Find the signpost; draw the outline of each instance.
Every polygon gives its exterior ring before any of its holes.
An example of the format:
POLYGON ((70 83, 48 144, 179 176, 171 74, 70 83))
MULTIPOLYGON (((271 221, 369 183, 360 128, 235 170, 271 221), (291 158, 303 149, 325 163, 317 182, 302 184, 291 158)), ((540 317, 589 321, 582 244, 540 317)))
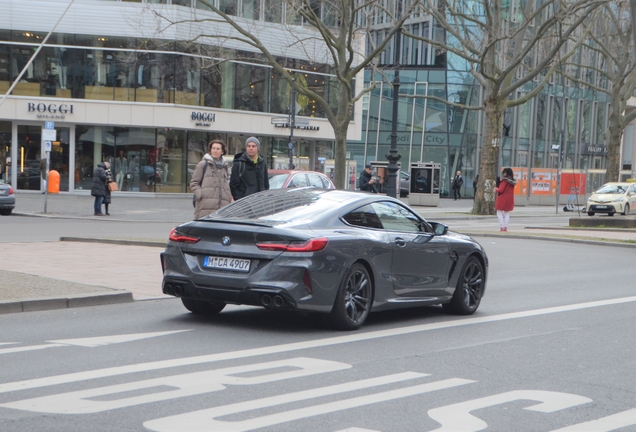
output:
POLYGON ((46 180, 44 186, 45 201, 44 204, 44 213, 47 213, 48 188, 49 182, 50 153, 52 149, 52 141, 56 141, 56 131, 54 128, 54 122, 50 121, 46 121, 41 133, 42 141, 44 141, 44 149, 46 153, 46 157, 45 174, 46 180))

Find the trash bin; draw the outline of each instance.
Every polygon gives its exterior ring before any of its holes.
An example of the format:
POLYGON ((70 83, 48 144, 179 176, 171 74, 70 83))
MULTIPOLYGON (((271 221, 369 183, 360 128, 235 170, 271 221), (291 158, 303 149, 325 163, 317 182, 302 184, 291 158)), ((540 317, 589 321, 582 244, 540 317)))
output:
POLYGON ((441 164, 432 162, 428 163, 417 162, 410 164, 410 180, 409 205, 432 206, 438 206, 440 197, 440 176, 441 164))
POLYGON ((50 170, 48 176, 47 188, 49 194, 55 194, 59 193, 60 187, 60 173, 55 170, 50 170))

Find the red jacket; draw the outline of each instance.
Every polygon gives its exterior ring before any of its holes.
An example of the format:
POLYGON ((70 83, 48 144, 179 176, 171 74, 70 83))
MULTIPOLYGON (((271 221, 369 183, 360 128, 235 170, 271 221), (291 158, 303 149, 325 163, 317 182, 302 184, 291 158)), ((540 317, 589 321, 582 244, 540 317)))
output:
POLYGON ((504 179, 500 183, 499 187, 495 188, 497 195, 495 203, 495 209, 503 211, 512 211, 514 208, 514 190, 515 186, 504 179))

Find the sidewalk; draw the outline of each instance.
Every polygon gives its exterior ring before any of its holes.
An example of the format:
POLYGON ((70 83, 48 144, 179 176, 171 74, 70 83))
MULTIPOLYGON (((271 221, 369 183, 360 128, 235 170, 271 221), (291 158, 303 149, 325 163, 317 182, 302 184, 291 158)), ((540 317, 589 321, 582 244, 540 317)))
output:
MULTIPOLYGON (((3 243, 5 253, 0 261, 0 314, 4 313, 88 306, 142 300, 172 298, 161 293, 162 277, 159 256, 165 241, 144 242, 104 238, 65 238, 58 242, 3 243), (83 263, 82 266, 69 266, 69 263, 83 263), (99 257, 98 260, 86 260, 86 257, 99 257)), ((562 208, 557 212, 555 206, 536 206, 516 207, 513 214, 515 218, 530 218, 533 226, 512 229, 507 233, 498 233, 495 216, 471 215, 472 200, 441 199, 438 207, 412 207, 425 218, 461 227, 458 231, 476 237, 528 238, 625 247, 636 247, 636 230, 586 229, 568 228, 570 217, 578 217, 578 213, 563 213, 562 208), (546 226, 543 220, 556 220, 556 226, 546 226)), ((190 195, 128 195, 113 193, 113 217, 94 217, 92 208, 93 198, 88 195, 74 195, 62 194, 45 196, 39 193, 17 192, 14 215, 43 218, 82 219, 97 219, 101 221, 154 222, 180 223, 191 219, 193 214, 190 195), (43 212, 45 197, 47 212, 43 212)), ((4 217, 0 217, 0 226, 4 217)))

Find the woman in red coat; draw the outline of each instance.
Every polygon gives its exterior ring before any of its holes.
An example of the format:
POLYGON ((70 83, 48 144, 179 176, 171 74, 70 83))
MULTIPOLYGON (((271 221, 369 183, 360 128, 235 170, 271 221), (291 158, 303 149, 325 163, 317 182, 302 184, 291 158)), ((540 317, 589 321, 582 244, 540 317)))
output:
POLYGON ((504 168, 502 172, 502 176, 500 184, 495 190, 497 194, 496 198, 495 207, 500 225, 500 231, 507 232, 507 229, 509 221, 509 214, 514 208, 514 190, 517 182, 514 178, 514 174, 511 168, 504 168))

